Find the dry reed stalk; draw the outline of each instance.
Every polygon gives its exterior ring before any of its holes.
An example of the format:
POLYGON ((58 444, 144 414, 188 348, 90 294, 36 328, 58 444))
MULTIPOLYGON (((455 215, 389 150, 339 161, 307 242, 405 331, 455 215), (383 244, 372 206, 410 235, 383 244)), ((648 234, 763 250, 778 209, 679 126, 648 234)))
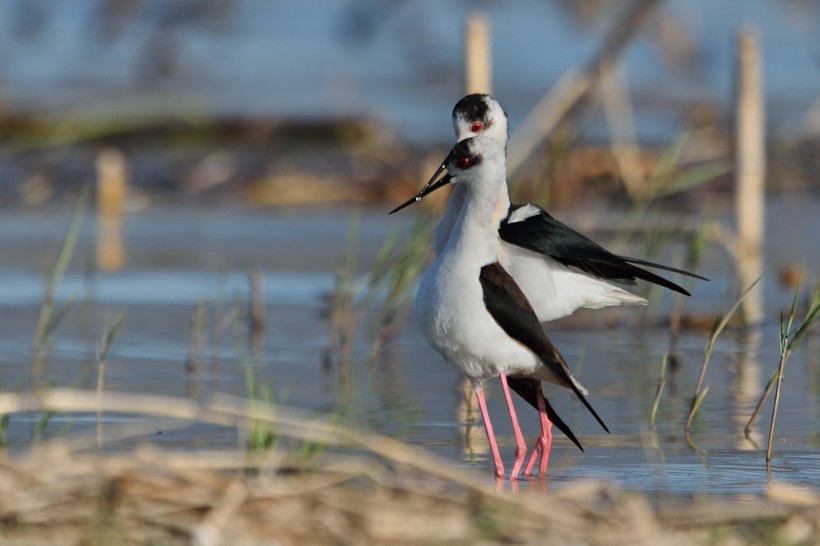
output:
POLYGON ((651 409, 649 422, 650 428, 654 430, 655 426, 657 412, 660 402, 662 394, 666 384, 666 372, 668 356, 668 353, 665 353, 662 358, 657 388, 651 409))
POLYGON ((491 34, 489 20, 483 12, 470 12, 467 17, 465 25, 464 48, 464 95, 474 93, 491 93, 492 83, 491 34))
POLYGON ((751 440, 752 427, 758 416, 775 383, 779 374, 779 367, 772 375, 764 388, 763 392, 761 395, 749 420, 744 428, 744 433, 747 438, 751 440))
MULTIPOLYGON (((120 313, 114 320, 113 324, 105 331, 98 351, 97 362, 98 373, 97 374, 97 383, 96 388, 97 400, 99 400, 104 390, 104 378, 107 355, 115 336, 124 321, 125 313, 120 313)), ((96 414, 96 433, 97 447, 100 447, 103 441, 103 428, 102 411, 97 407, 96 414)))
POLYGON ((820 316, 820 287, 815 289, 809 307, 803 320, 795 326, 796 311, 800 282, 803 273, 801 269, 791 306, 787 318, 781 315, 780 324, 780 357, 776 371, 763 393, 756 409, 745 429, 747 437, 751 426, 763 402, 768 395, 774 380, 775 382, 775 397, 772 410, 772 415, 767 442, 766 457, 766 465, 767 471, 771 471, 771 455, 775 423, 778 410, 785 363, 820 316))
POLYGON ((350 394, 352 386, 352 369, 351 354, 354 340, 361 318, 356 310, 353 282, 356 271, 360 218, 357 214, 351 218, 348 239, 344 255, 335 272, 334 287, 331 302, 330 327, 330 340, 331 346, 328 350, 334 349, 336 354, 337 369, 339 392, 343 398, 347 398, 350 394))
POLYGON ((513 175, 526 161, 539 143, 554 129, 567 113, 589 93, 593 85, 621 53, 647 16, 660 0, 635 0, 618 19, 596 55, 583 69, 573 68, 564 73, 555 85, 536 105, 526 117, 524 121, 511 136, 508 148, 508 172, 513 175))
POLYGON ((185 364, 185 372, 189 379, 195 379, 199 373, 200 364, 203 358, 206 341, 204 333, 207 315, 207 304, 203 301, 198 301, 190 320, 188 342, 188 353, 185 364))
MULTIPOLYGON (((813 495, 799 495, 799 502, 726 504, 713 503, 654 508, 646 496, 597 482, 575 481, 550 492, 537 492, 535 483, 525 482, 517 495, 498 491, 487 481, 447 465, 433 477, 427 473, 442 461, 395 441, 331 425, 304 412, 224 397, 216 404, 200 404, 181 399, 105 393, 101 404, 110 411, 174 415, 185 419, 203 417, 221 422, 267 419, 301 427, 345 443, 359 443, 364 453, 352 456, 330 452, 320 472, 282 473, 277 456, 260 459, 261 466, 249 465, 245 452, 194 451, 184 452, 145 447, 132 452, 103 455, 66 453, 56 441, 41 445, 20 459, 0 458, 0 544, 28 544, 107 543, 218 544, 284 543, 289 544, 400 544, 513 542, 520 544, 709 544, 718 536, 735 544, 765 544, 772 536, 796 538, 807 544, 820 537, 820 509, 813 495), (408 465, 389 457, 369 458, 367 453, 416 458, 408 465)), ((94 405, 94 393, 59 389, 41 395, 0 395, 0 412, 34 408, 81 412, 94 405)))
POLYGON ((765 459, 767 471, 771 472, 771 459, 773 439, 775 424, 779 405, 785 362, 788 356, 787 353, 781 352, 776 372, 775 395, 767 441, 766 454, 765 459))
POLYGON ((355 445, 391 460, 465 486, 475 486, 474 478, 450 467, 448 461, 413 448, 393 439, 344 427, 303 411, 258 401, 249 404, 247 399, 216 395, 212 403, 199 403, 189 400, 170 397, 106 392, 99 397, 95 393, 70 389, 54 389, 37 395, 25 394, 0 394, 0 414, 24 411, 51 410, 70 412, 95 411, 129 413, 195 421, 209 422, 226 426, 250 426, 254 423, 263 422, 275 426, 278 434, 301 440, 336 445, 355 445))
MULTIPOLYGON (((740 290, 751 285, 752 280, 761 276, 763 272, 763 243, 765 224, 764 197, 766 169, 764 95, 762 79, 762 64, 758 34, 754 29, 747 27, 740 30, 737 39, 736 125, 735 133, 736 175, 735 211, 737 222, 737 273, 740 290)), ((746 324, 758 324, 764 317, 763 287, 759 286, 750 292, 741 307, 741 316, 746 324)))
POLYGON ((243 544, 275 542, 309 544, 399 543, 403 544, 499 542, 526 544, 709 544, 718 536, 737 544, 762 543, 775 532, 792 534, 795 520, 806 544, 817 537, 817 505, 809 495, 800 496, 801 504, 770 505, 759 503, 736 505, 710 503, 654 509, 644 496, 597 483, 579 482, 546 494, 522 493, 493 499, 475 494, 466 495, 448 486, 441 487, 412 476, 395 476, 391 482, 374 489, 364 481, 317 480, 305 475, 295 478, 266 475, 240 477, 232 473, 167 468, 157 459, 152 468, 132 457, 117 455, 103 457, 79 456, 56 466, 38 451, 20 465, 0 467, 0 516, 0 536, 4 544, 61 544, 88 541, 88 533, 99 533, 100 518, 107 517, 108 544, 127 538, 143 544, 149 537, 162 544, 192 544, 206 531, 207 544, 243 544), (547 509, 543 518, 519 512, 521 504, 543 504, 547 509), (53 464, 46 477, 38 469, 44 462, 53 464), (10 542, 14 530, 28 541, 10 542), (49 541, 48 529, 62 540, 49 541), (757 526, 767 526, 768 532, 755 531, 757 526), (209 527, 215 515, 218 527, 209 527))
POLYGON ((646 194, 646 182, 640 158, 640 150, 636 142, 634 117, 629 95, 629 88, 624 68, 622 63, 616 63, 611 70, 605 72, 601 75, 600 82, 601 95, 610 136, 612 152, 623 181, 626 192, 632 202, 637 203, 643 200, 646 194))
POLYGON ((122 235, 122 219, 128 184, 127 163, 123 154, 114 148, 106 148, 98 154, 96 161, 97 181, 97 198, 96 259, 97 267, 105 271, 115 271, 120 269, 124 263, 125 257, 122 235))
POLYGON ((234 516, 248 497, 248 491, 244 483, 235 477, 229 484, 216 502, 192 531, 192 545, 197 546, 216 546, 221 543, 222 534, 230 518, 234 516))
MULTIPOLYGON (((277 434, 305 441, 322 442, 329 445, 356 447, 409 470, 458 486, 490 499, 501 500, 507 499, 503 492, 497 491, 471 473, 454 468, 450 461, 390 438, 342 426, 304 411, 255 401, 250 405, 246 399, 217 395, 212 403, 198 403, 190 400, 170 397, 106 392, 98 401, 94 392, 68 389, 54 389, 37 395, 25 394, 0 394, 0 413, 41 410, 68 412, 92 411, 98 407, 106 412, 129 413, 219 424, 230 426, 247 427, 262 421, 276 427, 277 434)), ((535 517, 546 517, 550 508, 536 503, 516 503, 516 508, 535 517)))
POLYGON ((213 387, 218 391, 220 382, 220 365, 223 337, 232 327, 237 320, 241 313, 241 309, 237 303, 231 304, 226 303, 224 296, 224 280, 221 275, 220 282, 220 294, 214 305, 214 312, 211 331, 210 356, 210 361, 209 372, 213 382, 213 387))
POLYGON ((249 277, 250 298, 249 305, 250 327, 252 332, 260 332, 264 329, 265 319, 264 273, 260 271, 253 271, 249 277))
POLYGON ((252 365, 257 366, 263 361, 264 345, 265 312, 264 273, 260 271, 255 271, 250 274, 249 279, 249 298, 248 309, 249 315, 248 338, 250 353, 252 360, 252 365))

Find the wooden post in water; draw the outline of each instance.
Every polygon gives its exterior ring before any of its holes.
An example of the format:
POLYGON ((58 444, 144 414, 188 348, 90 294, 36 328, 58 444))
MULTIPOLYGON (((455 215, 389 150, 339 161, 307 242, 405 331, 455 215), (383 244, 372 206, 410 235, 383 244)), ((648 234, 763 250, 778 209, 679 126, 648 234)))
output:
MULTIPOLYGON (((739 31, 737 39, 737 52, 735 146, 736 173, 735 180, 735 209, 737 228, 735 255, 739 293, 744 291, 763 274, 763 246, 765 223, 765 173, 766 169, 764 95, 762 79, 762 66, 758 34, 754 28, 744 27, 739 31)), ((741 317, 746 325, 760 323, 764 315, 762 283, 758 283, 743 301, 740 308, 741 317)))
POLYGON ((464 94, 479 93, 491 93, 492 81, 492 67, 490 25, 486 15, 481 12, 471 12, 467 17, 465 25, 464 54, 464 94))
POLYGON ((99 153, 96 160, 97 182, 96 266, 104 271, 115 271, 121 268, 124 262, 124 253, 122 239, 122 218, 128 183, 127 166, 126 160, 122 153, 112 148, 108 148, 99 153))
MULTIPOLYGON (((465 23, 464 46, 464 94, 479 93, 492 93, 492 77, 491 34, 490 25, 486 15, 482 12, 470 12, 467 17, 465 23)), ((475 424, 480 422, 475 408, 475 394, 470 379, 463 378, 460 385, 462 395, 460 403, 456 406, 454 418, 456 423, 462 423, 463 453, 469 458, 473 458, 476 454, 485 453, 488 449, 487 442, 482 440, 482 435, 475 433, 475 424)))

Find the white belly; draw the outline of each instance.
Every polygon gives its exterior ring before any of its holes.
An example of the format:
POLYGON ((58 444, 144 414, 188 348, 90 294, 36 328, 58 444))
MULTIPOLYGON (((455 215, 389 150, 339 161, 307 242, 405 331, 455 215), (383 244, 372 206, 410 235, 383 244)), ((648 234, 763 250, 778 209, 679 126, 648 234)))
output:
POLYGON ((437 260, 421 279, 415 302, 416 319, 425 338, 446 360, 454 364, 467 376, 473 378, 483 378, 495 375, 502 371, 509 374, 534 375, 544 367, 531 351, 507 335, 488 312, 483 301, 483 293, 479 279, 479 267, 457 269, 454 262, 444 262, 437 260))

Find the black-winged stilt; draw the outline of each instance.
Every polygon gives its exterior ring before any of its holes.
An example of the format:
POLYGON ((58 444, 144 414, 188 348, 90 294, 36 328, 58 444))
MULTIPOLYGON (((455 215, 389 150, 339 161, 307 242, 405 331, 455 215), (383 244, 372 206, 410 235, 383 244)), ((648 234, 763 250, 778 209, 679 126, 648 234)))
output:
MULTIPOLYGON (((659 264, 613 254, 554 218, 537 205, 511 205, 498 226, 501 244, 509 258, 507 269, 531 304, 539 320, 544 322, 565 316, 580 308, 598 308, 621 305, 646 305, 646 300, 608 282, 612 281, 631 284, 640 279, 689 295, 682 287, 636 265, 661 269, 706 280, 701 276, 659 264)), ((486 94, 471 94, 459 101, 453 109, 452 119, 458 142, 480 133, 487 135, 505 148, 508 135, 507 115, 497 100, 486 94)), ((542 413, 542 433, 536 447, 541 448, 542 456, 539 473, 545 472, 547 453, 543 452, 544 436, 549 434, 549 429, 543 430, 543 411, 539 403, 543 397, 539 381, 531 378, 513 377, 505 378, 502 372, 501 377, 517 443, 516 462, 523 443, 509 394, 509 386, 542 413)), ((464 185, 456 185, 452 192, 444 215, 434 231, 434 248, 438 256, 443 251, 464 206, 467 190, 464 185)), ((393 210, 391 214, 415 202, 448 182, 447 177, 436 180, 444 169, 443 164, 419 194, 393 210)), ((574 435, 547 404, 546 415, 582 449, 574 435)), ((537 453, 535 449, 524 473, 530 474, 537 453)))
MULTIPOLYGON (((606 281, 635 285, 636 279, 644 280, 686 295, 691 295, 680 286, 638 266, 651 267, 705 280, 699 275, 667 266, 638 259, 615 255, 556 219, 535 204, 510 205, 499 226, 499 234, 511 259, 509 271, 526 295, 542 322, 553 320, 570 314, 581 307, 596 309, 610 306, 629 305, 645 305, 648 301, 606 281)), ((479 133, 486 135, 506 147, 508 129, 507 116, 499 102, 487 94, 472 94, 464 97, 454 107, 452 118, 458 142, 479 133)), ((437 254, 443 249, 463 206, 465 190, 463 186, 456 185, 451 193, 445 213, 434 232, 434 248, 437 254)), ((413 198, 391 211, 395 212, 417 201, 438 187, 428 184, 413 198)), ((445 169, 442 164, 431 180, 436 180, 445 169)))
MULTIPOLYGON (((542 430, 538 443, 541 450, 540 475, 545 472, 551 443, 550 418, 580 447, 572 433, 548 406, 540 387, 540 381, 545 380, 570 388, 606 431, 606 426, 584 397, 586 389, 572 377, 564 359, 548 339, 530 302, 507 270, 511 260, 499 236, 499 227, 510 206, 506 182, 506 161, 504 147, 489 136, 480 135, 457 143, 444 162, 448 174, 441 180, 432 179, 425 187, 428 193, 451 182, 462 188, 463 201, 447 242, 420 281, 415 306, 417 320, 426 339, 448 361, 454 364, 472 381, 489 442, 497 476, 503 476, 504 469, 487 410, 483 392, 483 380, 493 375, 500 377, 516 434, 517 450, 510 478, 517 478, 526 452, 509 393, 507 376, 516 381, 524 397, 531 401, 533 391, 541 418, 542 430)), ((536 452, 527 467, 532 467, 536 452)))

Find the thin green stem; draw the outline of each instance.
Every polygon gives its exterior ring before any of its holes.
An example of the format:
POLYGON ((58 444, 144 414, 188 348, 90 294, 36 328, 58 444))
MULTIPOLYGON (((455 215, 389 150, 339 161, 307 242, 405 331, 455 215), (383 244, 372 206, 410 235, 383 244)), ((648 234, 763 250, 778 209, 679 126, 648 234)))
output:
POLYGON ((690 407, 685 426, 685 431, 689 431, 695 415, 696 414, 708 391, 708 387, 703 390, 703 383, 713 348, 718 337, 722 332, 727 324, 742 302, 748 295, 757 283, 762 279, 762 274, 749 286, 726 314, 721 317, 718 315, 715 319, 704 353, 704 357, 690 407))

